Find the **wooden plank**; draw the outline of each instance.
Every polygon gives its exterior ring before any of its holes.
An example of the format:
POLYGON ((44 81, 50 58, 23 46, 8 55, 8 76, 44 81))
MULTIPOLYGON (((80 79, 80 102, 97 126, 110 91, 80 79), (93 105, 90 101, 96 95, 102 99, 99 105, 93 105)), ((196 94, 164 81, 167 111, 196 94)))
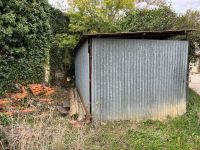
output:
POLYGON ((85 120, 86 114, 85 108, 83 106, 82 101, 78 92, 77 91, 78 100, 78 104, 79 108, 78 111, 79 117, 78 115, 78 120, 81 121, 85 120))
POLYGON ((81 105, 81 107, 83 111, 83 113, 86 117, 87 114, 82 102, 80 103, 81 105))
POLYGON ((70 89, 69 97, 70 99, 70 111, 69 116, 74 116, 72 115, 76 114, 76 107, 74 95, 74 90, 72 89, 70 89))
POLYGON ((78 115, 78 93, 76 89, 74 89, 74 99, 76 112, 78 115))
POLYGON ((71 89, 70 92, 69 96, 70 98, 70 112, 69 114, 72 118, 72 116, 77 115, 75 119, 77 119, 79 121, 84 121, 85 123, 85 121, 89 123, 90 121, 91 116, 90 115, 85 108, 80 96, 77 90, 75 89, 71 89))
POLYGON ((81 121, 85 119, 85 117, 83 109, 82 109, 80 101, 78 103, 79 108, 78 113, 78 120, 81 121))

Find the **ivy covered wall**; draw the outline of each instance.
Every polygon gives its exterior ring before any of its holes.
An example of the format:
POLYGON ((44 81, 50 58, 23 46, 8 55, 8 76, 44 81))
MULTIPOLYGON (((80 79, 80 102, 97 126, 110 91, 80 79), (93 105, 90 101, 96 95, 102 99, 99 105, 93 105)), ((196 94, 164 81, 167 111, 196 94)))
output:
POLYGON ((50 46, 51 36, 52 32, 50 22, 50 7, 47 0, 1 0, 0 3, 0 93, 4 92, 9 88, 10 84, 17 83, 21 83, 23 84, 35 82, 44 82, 45 71, 44 67, 48 62, 50 46))

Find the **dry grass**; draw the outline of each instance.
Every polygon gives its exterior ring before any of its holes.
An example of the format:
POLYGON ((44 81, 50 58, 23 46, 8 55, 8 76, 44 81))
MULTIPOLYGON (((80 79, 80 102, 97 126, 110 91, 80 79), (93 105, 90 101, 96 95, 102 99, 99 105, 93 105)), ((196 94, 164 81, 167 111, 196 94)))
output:
MULTIPOLYGON (((65 149, 66 146, 65 139, 66 141, 65 134, 70 132, 71 130, 69 126, 68 121, 66 118, 58 117, 60 118, 55 118, 55 117, 52 110, 48 114, 44 114, 36 116, 18 117, 17 119, 13 120, 11 126, 6 135, 8 142, 8 147, 11 149, 27 150, 31 149, 35 150, 46 150, 65 149)), ((5 149, 6 147, 7 146, 2 147, 5 149)))
POLYGON ((150 120, 137 123, 128 121, 103 123, 98 125, 92 124, 88 125, 81 129, 75 129, 70 126, 68 117, 63 117, 57 114, 57 113, 52 106, 48 113, 36 114, 29 116, 22 116, 12 119, 11 123, 9 127, 14 130, 9 130, 7 136, 7 144, 5 141, 5 137, 0 139, 2 149, 31 150, 84 150, 119 149, 119 150, 128 149, 199 149, 200 145, 200 136, 199 119, 197 115, 200 111, 200 96, 190 90, 190 97, 187 114, 173 119, 169 119, 164 122, 150 120))
MULTIPOLYGON (((24 150, 64 150, 69 149, 78 150, 94 148, 97 149, 101 147, 101 144, 96 146, 94 145, 95 139, 98 141, 107 131, 112 130, 112 135, 120 139, 120 135, 123 130, 118 130, 124 128, 118 122, 118 126, 115 131, 116 124, 111 124, 113 123, 107 124, 96 125, 94 124, 88 125, 83 128, 79 129, 72 128, 70 124, 70 120, 66 117, 61 117, 55 110, 51 110, 47 113, 40 114, 35 114, 31 116, 18 116, 16 119, 12 118, 12 122, 10 126, 4 127, 2 129, 6 135, 1 141, 1 149, 24 150)), ((106 141, 106 143, 108 142, 110 141, 106 141)))

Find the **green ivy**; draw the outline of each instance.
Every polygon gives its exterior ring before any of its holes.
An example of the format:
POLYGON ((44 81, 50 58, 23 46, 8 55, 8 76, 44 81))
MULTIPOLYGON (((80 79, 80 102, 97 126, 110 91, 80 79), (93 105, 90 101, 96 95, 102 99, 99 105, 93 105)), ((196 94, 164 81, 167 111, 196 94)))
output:
POLYGON ((12 83, 20 83, 24 84, 34 82, 44 82, 44 66, 47 62, 49 53, 51 36, 50 13, 50 7, 47 0, 1 0, 0 3, 0 94, 6 91, 12 83))

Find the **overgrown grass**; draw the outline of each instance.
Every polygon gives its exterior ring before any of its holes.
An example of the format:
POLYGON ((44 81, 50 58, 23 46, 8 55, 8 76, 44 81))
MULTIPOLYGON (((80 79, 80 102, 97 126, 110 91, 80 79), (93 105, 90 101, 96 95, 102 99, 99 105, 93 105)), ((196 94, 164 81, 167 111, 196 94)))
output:
POLYGON ((127 122, 113 123, 108 124, 103 127, 101 126, 99 131, 95 135, 90 137, 85 144, 85 149, 139 149, 137 150, 146 149, 176 149, 174 150, 181 149, 200 149, 200 119, 198 115, 200 112, 200 96, 193 91, 191 89, 189 92, 188 109, 186 114, 182 116, 175 118, 170 118, 164 122, 147 120, 147 121, 136 123, 127 122))
MULTIPOLYGON (((103 123, 99 125, 91 124, 82 129, 74 129, 69 125, 69 121, 68 119, 55 114, 56 113, 52 111, 46 115, 35 116, 20 118, 14 120, 15 124, 14 127, 20 127, 31 128, 34 135, 30 138, 26 138, 27 134, 23 133, 23 137, 16 143, 11 143, 15 140, 11 141, 10 145, 18 149, 23 150, 32 149, 55 150, 75 149, 76 150, 80 149, 93 150, 112 149, 116 150, 131 149, 139 149, 137 150, 146 149, 167 149, 171 150, 186 149, 184 150, 193 149, 200 149, 200 123, 198 115, 200 111, 200 96, 195 93, 194 91, 190 90, 189 95, 188 111, 185 115, 175 118, 170 118, 164 122, 147 120, 142 122, 133 122, 129 121, 117 122, 103 123)), ((4 144, 4 148, 6 147, 4 144)))

